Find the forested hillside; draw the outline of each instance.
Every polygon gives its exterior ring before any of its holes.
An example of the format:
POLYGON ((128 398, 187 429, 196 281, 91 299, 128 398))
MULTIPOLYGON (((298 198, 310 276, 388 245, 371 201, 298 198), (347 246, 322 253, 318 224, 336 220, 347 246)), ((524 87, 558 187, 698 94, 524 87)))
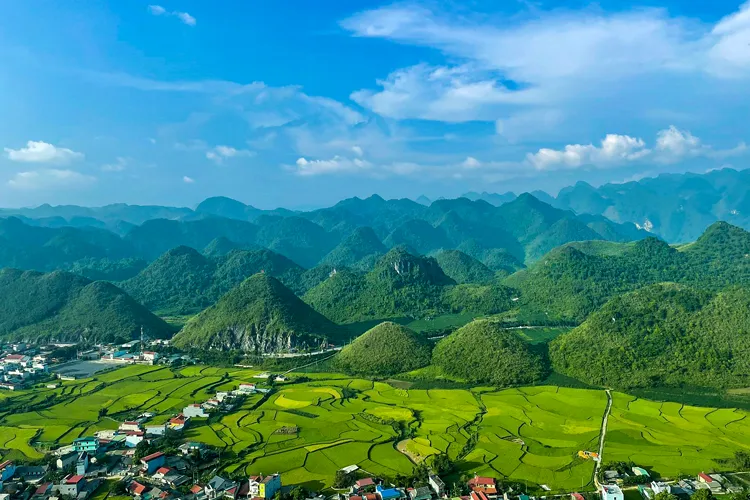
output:
POLYGON ((118 288, 106 282, 95 282, 73 274, 59 271, 46 274, 40 272, 5 269, 0 271, 0 337, 30 340, 84 341, 123 341, 138 337, 141 327, 148 336, 154 338, 168 338, 173 332, 172 328, 118 288))
POLYGON ((579 327, 553 341, 550 347, 550 354, 554 368, 559 372, 594 384, 622 388, 684 385, 715 388, 746 387, 750 382, 750 292, 746 289, 730 289, 714 294, 687 286, 667 283, 654 285, 614 298, 592 315, 579 327))

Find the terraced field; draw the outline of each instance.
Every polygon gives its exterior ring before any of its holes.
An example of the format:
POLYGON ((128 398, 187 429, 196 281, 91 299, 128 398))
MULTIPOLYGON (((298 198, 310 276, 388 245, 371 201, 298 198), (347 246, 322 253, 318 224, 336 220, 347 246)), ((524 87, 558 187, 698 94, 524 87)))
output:
POLYGON ((607 460, 633 460, 665 476, 676 476, 680 474, 722 469, 717 460, 729 458, 739 449, 750 449, 750 425, 747 412, 741 410, 692 407, 670 402, 662 403, 644 400, 620 393, 613 393, 613 406, 609 421, 604 453, 607 460))
MULTIPOLYGON (((282 472, 285 484, 303 484, 316 490, 332 484, 337 469, 354 464, 370 473, 387 477, 411 473, 414 463, 443 452, 457 463, 458 470, 450 480, 476 473, 528 484, 532 488, 547 484, 553 492, 590 489, 594 463, 578 458, 578 450, 595 450, 607 397, 603 391, 546 387, 532 387, 500 390, 478 387, 471 390, 414 390, 336 374, 304 373, 306 382, 292 380, 279 386, 266 398, 255 394, 230 413, 207 419, 194 419, 184 437, 221 449, 225 471, 251 474, 282 472)), ((251 381, 257 371, 194 366, 173 370, 163 367, 129 366, 89 379, 66 382, 56 389, 38 389, 3 395, 0 399, 0 454, 9 459, 40 459, 45 448, 69 443, 100 429, 115 429, 121 421, 146 411, 155 412, 154 422, 163 422, 188 404, 206 400, 218 390, 231 390, 241 382, 251 381)), ((690 407, 672 403, 655 403, 615 392, 604 454, 605 461, 632 460, 665 476, 719 468, 717 460, 730 457, 737 449, 750 449, 750 425, 745 411, 690 407)))

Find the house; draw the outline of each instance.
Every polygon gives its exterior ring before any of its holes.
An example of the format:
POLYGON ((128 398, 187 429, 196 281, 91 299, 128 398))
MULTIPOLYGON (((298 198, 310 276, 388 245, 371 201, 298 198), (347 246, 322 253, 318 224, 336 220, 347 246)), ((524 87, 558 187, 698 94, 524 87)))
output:
POLYGON ((190 418, 197 417, 206 418, 209 416, 205 411, 201 404, 191 404, 183 409, 183 415, 190 418))
POLYGON ((473 491, 479 492, 480 491, 488 495, 497 495, 497 489, 496 482, 494 478, 487 477, 483 477, 476 475, 468 483, 469 488, 473 491))
POLYGON ((402 491, 395 488, 384 489, 380 484, 376 488, 376 493, 380 500, 389 500, 400 499, 404 497, 402 491))
POLYGON ((35 491, 33 497, 44 497, 48 496, 52 489, 53 485, 51 482, 47 482, 39 485, 35 491))
POLYGON ((258 498, 271 499, 282 487, 280 474, 273 474, 264 477, 258 476, 251 477, 249 481, 249 494, 251 497, 258 498))
POLYGON ((219 476, 214 476, 205 486, 204 490, 208 498, 216 498, 224 494, 225 491, 235 486, 233 482, 225 479, 219 476))
POLYGON ((635 466, 637 467, 632 467, 632 471, 635 476, 641 476, 650 477, 650 475, 646 469, 639 467, 635 466))
POLYGON ((168 421, 168 426, 170 430, 178 431, 182 431, 187 424, 189 419, 182 414, 178 415, 179 416, 173 418, 168 421))
POLYGON ((180 445, 178 448, 184 455, 188 455, 196 451, 202 454, 206 448, 202 443, 189 441, 180 445))
POLYGON ((170 472, 163 476, 163 482, 172 488, 176 488, 185 484, 189 481, 188 477, 177 472, 172 469, 170 472))
POLYGON ((135 448, 138 444, 144 440, 145 432, 139 431, 141 432, 132 432, 127 435, 125 439, 125 446, 129 448, 135 448))
POLYGON ((166 432, 166 424, 159 425, 153 425, 145 427, 145 434, 148 436, 163 436, 166 432))
POLYGON ((160 358, 159 354, 153 351, 143 351, 142 356, 143 360, 149 362, 153 364, 160 358))
POLYGON ((602 500, 624 500, 624 495, 622 491, 619 486, 615 485, 602 485, 601 494, 602 500))
POLYGON ((723 484, 727 480, 720 474, 710 474, 709 478, 710 477, 716 482, 723 484))
POLYGON ((583 496, 579 493, 576 492, 571 494, 571 500, 585 500, 583 496))
POLYGON ((15 477, 23 480, 29 483, 38 483, 44 479, 48 472, 50 466, 44 465, 40 466, 18 466, 15 471, 15 477))
POLYGON ((274 380, 277 382, 283 382, 287 381, 287 377, 283 375, 277 375, 274 380))
POLYGON ((6 356, 3 360, 4 364, 9 364, 20 365, 25 366, 30 361, 30 357, 20 354, 11 354, 6 356))
POLYGON ((100 443, 98 438, 94 437, 85 437, 83 438, 78 438, 73 441, 73 448, 75 452, 80 453, 85 451, 90 454, 96 454, 99 448, 100 443))
POLYGON ((80 453, 77 457, 76 464, 76 475, 85 475, 88 469, 89 463, 89 458, 88 453, 84 451, 80 453))
POLYGON ((366 487, 370 486, 374 487, 375 485, 375 481, 371 478, 369 477, 357 480, 354 484, 354 488, 358 490, 360 490, 366 487))
MULTIPOLYGON (((432 490, 428 487, 424 486, 422 487, 418 487, 413 489, 409 492, 409 496, 410 500, 432 500, 432 490)), ((482 500, 487 500, 485 499, 479 499, 482 500)))
POLYGON ((71 476, 68 476, 62 480, 61 484, 57 486, 58 493, 62 496, 66 496, 76 498, 86 485, 86 479, 81 475, 75 475, 71 476))
POLYGON ((151 475, 158 469, 163 466, 166 458, 163 452, 156 452, 141 459, 142 469, 145 473, 151 475))
POLYGON ((67 469, 75 464, 78 458, 79 454, 74 451, 72 451, 63 455, 62 455, 57 459, 56 464, 58 470, 63 470, 67 469))
POLYGON ((131 432, 135 431, 136 432, 141 430, 141 425, 139 422, 133 421, 125 421, 119 426, 119 430, 123 432, 131 432))
POLYGON ((13 461, 5 461, 0 464, 0 482, 9 480, 15 475, 16 467, 13 461))
POLYGON ((484 492, 480 491, 472 491, 470 494, 470 499, 473 500, 489 500, 487 496, 484 492))
POLYGON ((445 492, 445 485, 439 476, 432 474, 428 475, 428 483, 432 489, 438 497, 442 497, 445 492))
POLYGON ((148 489, 147 486, 136 481, 132 481, 128 486, 128 492, 132 494, 132 495, 136 497, 140 497, 144 495, 148 489))
POLYGON ((660 493, 662 492, 666 492, 671 493, 672 489, 670 485, 666 483, 662 482, 653 481, 652 483, 651 481, 650 487, 654 493, 655 495, 660 493))
POLYGON ((240 384, 238 391, 246 393, 250 393, 255 392, 255 384, 240 384))
POLYGON ((714 482, 714 479, 712 478, 708 475, 702 472, 698 474, 698 480, 703 483, 708 484, 714 482))
POLYGON ((203 492, 204 488, 201 486, 196 484, 190 488, 190 492, 194 495, 197 495, 203 492))

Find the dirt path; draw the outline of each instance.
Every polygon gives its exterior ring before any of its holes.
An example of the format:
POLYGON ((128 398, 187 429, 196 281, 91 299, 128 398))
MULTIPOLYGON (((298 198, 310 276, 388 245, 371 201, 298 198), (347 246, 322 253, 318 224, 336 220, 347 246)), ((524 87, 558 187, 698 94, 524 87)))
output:
POLYGON ((418 464, 424 460, 424 457, 416 454, 411 453, 407 448, 407 444, 411 439, 407 439, 400 441, 396 444, 396 448, 399 452, 403 454, 414 464, 418 464))
POLYGON ((608 388, 606 391, 607 399, 607 406, 602 421, 598 450, 599 459, 596 463, 594 471, 594 482, 598 489, 600 485, 598 479, 598 473, 602 464, 603 454, 608 422, 608 418, 610 414, 613 400, 612 399, 611 392, 608 388))

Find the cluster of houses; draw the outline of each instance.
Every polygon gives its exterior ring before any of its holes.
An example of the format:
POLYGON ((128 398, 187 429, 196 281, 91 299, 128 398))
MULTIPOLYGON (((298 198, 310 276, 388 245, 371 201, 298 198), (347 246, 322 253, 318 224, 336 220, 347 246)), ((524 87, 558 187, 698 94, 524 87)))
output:
POLYGON ((22 343, 9 345, 0 355, 0 388, 7 390, 16 390, 24 388, 36 380, 47 377, 49 372, 47 355, 40 353, 35 349, 28 346, 25 344, 22 343))
MULTIPOLYGON (((357 480, 350 489, 348 496, 348 500, 431 500, 435 498, 448 498, 444 481, 437 475, 431 473, 428 477, 428 485, 414 488, 403 488, 385 485, 381 482, 370 477, 357 480)), ((469 491, 468 495, 460 497, 461 500, 486 500, 499 498, 497 484, 494 478, 475 475, 467 484, 469 491)), ((358 470, 355 465, 342 470, 348 473, 358 470)), ((528 497, 521 500, 529 500, 528 497)))
MULTIPOLYGON (((743 491, 742 486, 734 484, 721 474, 714 474, 700 473, 696 478, 688 478, 670 482, 655 480, 651 480, 649 472, 640 467, 632 467, 632 475, 648 478, 644 483, 637 486, 639 492, 644 500, 653 500, 659 493, 667 492, 679 498, 689 498, 701 489, 709 490, 712 495, 718 495, 729 494, 743 491)), ((602 484, 600 492, 602 500, 624 500, 624 494, 621 487, 624 481, 624 475, 616 471, 604 471, 604 479, 606 484, 602 484)))

